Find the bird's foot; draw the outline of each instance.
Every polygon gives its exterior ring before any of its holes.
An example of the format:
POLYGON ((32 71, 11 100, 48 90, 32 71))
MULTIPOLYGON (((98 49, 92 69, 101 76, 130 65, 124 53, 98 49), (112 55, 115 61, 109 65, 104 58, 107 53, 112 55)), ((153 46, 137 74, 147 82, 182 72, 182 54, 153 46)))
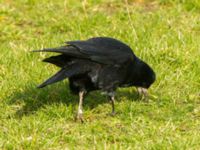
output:
POLYGON ((82 113, 78 113, 75 118, 75 121, 81 121, 79 122, 84 123, 83 114, 82 113))
POLYGON ((116 112, 112 112, 107 115, 114 117, 115 115, 116 117, 116 112))

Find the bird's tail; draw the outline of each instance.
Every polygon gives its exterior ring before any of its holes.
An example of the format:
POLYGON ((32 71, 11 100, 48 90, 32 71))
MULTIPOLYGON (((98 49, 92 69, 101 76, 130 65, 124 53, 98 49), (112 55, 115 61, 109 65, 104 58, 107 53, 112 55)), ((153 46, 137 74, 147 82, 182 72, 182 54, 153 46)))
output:
POLYGON ((71 60, 71 57, 64 55, 60 55, 56 56, 52 56, 44 59, 43 62, 47 62, 55 65, 59 67, 63 67, 68 65, 71 60))
POLYGON ((64 46, 56 48, 48 48, 40 50, 35 50, 31 52, 52 52, 61 53, 61 55, 56 56, 52 56, 43 60, 43 62, 47 62, 63 68, 54 75, 45 81, 45 82, 38 86, 38 88, 42 88, 50 84, 52 84, 70 77, 77 74, 84 73, 89 68, 82 67, 83 65, 78 62, 76 62, 74 61, 76 60, 72 58, 84 58, 87 57, 83 55, 76 47, 70 45, 64 46), (73 59, 73 61, 71 60, 73 59))
POLYGON ((69 65, 65 67, 64 67, 59 71, 51 77, 44 82, 38 86, 38 88, 42 88, 50 84, 52 84, 65 79, 77 74, 78 74, 82 71, 83 71, 80 66, 79 64, 72 64, 70 65, 69 65))

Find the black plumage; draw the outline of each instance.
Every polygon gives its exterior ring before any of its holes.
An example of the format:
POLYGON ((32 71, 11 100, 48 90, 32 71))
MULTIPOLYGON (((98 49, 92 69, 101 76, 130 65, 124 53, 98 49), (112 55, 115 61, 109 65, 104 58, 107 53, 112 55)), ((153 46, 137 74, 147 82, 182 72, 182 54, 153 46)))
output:
POLYGON ((134 54, 130 47, 118 40, 112 38, 106 37, 97 37, 82 41, 72 41, 66 42, 66 45, 61 47, 55 48, 50 48, 41 50, 37 50, 34 52, 53 52, 60 53, 60 55, 47 58, 42 61, 46 62, 51 63, 61 68, 61 70, 37 87, 42 88, 48 85, 62 80, 68 78, 69 80, 69 86, 71 91, 76 94, 79 94, 79 108, 77 117, 82 120, 82 102, 85 94, 95 90, 101 90, 106 93, 109 97, 112 103, 112 113, 114 113, 114 93, 118 87, 134 86, 139 88, 139 90, 145 94, 146 91, 155 80, 155 74, 151 67, 143 61, 134 55, 134 54))

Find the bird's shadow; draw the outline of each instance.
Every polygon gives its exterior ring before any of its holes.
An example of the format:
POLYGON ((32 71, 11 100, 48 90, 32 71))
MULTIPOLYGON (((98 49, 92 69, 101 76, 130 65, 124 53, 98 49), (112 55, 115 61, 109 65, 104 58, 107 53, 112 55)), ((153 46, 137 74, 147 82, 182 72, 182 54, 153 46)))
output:
MULTIPOLYGON (((68 87, 68 83, 67 82, 65 83, 61 83, 50 86, 42 89, 38 89, 35 85, 29 84, 26 86, 14 92, 10 95, 8 99, 9 99, 8 103, 11 105, 16 105, 18 104, 23 107, 21 107, 15 112, 14 116, 20 118, 27 115, 33 114, 39 110, 39 109, 44 107, 47 105, 57 104, 62 103, 66 105, 66 106, 71 105, 74 111, 76 109, 75 108, 78 104, 78 96, 72 94, 69 89, 68 87)), ((84 103, 84 107, 87 107, 88 109, 92 109, 103 103, 107 103, 108 101, 107 97, 99 92, 92 92, 85 98, 84 103)), ((121 101, 121 97, 126 97, 127 100, 139 100, 139 97, 135 90, 118 90, 117 93, 116 98, 117 96, 117 101, 121 101)))

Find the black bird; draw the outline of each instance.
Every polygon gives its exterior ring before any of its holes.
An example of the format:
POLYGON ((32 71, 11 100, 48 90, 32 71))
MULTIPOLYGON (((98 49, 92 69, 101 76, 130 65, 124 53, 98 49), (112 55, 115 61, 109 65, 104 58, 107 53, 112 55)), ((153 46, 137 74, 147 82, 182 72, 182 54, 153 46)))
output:
POLYGON ((69 86, 71 91, 76 94, 79 94, 79 104, 78 109, 77 118, 83 121, 83 116, 82 118, 83 110, 83 101, 85 94, 95 90, 101 90, 108 95, 110 101, 112 105, 112 113, 115 114, 114 103, 115 97, 115 92, 118 87, 126 87, 133 86, 137 87, 139 92, 147 96, 147 90, 150 86, 155 80, 155 74, 151 67, 135 55, 129 46, 118 40, 112 38, 106 37, 96 37, 83 41, 70 41, 65 43, 67 45, 56 48, 49 48, 41 50, 36 50, 33 52, 51 52, 60 53, 60 55, 50 57, 43 60, 44 61, 55 65, 61 68, 57 73, 38 86, 38 88, 42 88, 48 85, 62 80, 68 78, 69 80, 69 86))

